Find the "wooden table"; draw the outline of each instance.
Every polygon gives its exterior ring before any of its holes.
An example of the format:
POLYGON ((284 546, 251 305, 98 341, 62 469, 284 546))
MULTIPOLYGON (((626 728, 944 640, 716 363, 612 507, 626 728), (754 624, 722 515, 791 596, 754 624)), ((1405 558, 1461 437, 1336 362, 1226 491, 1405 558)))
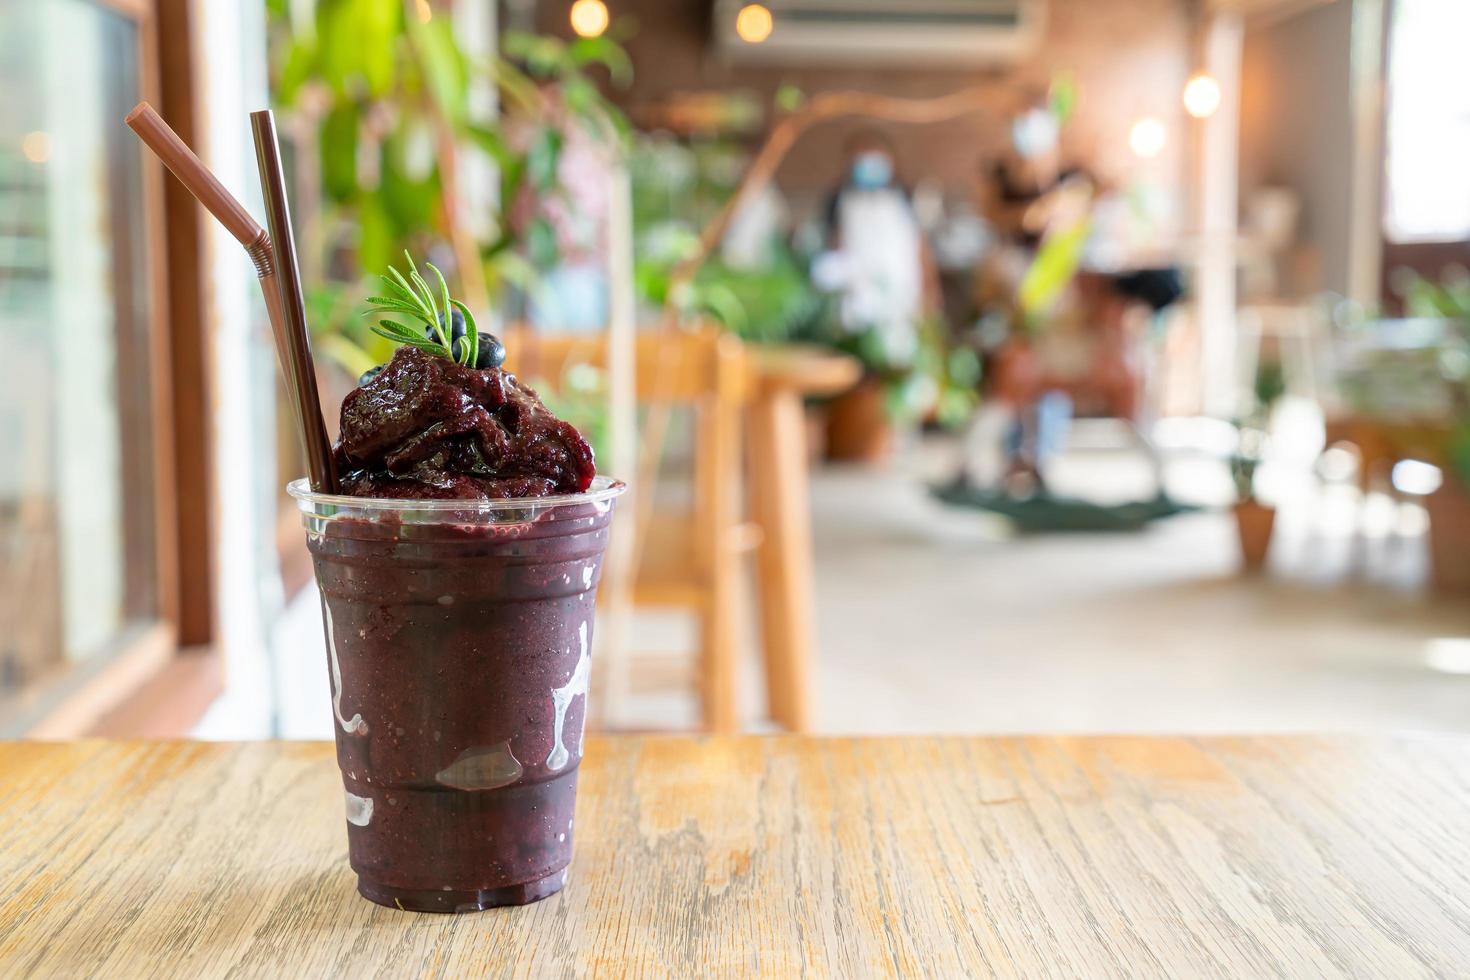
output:
POLYGON ((804 398, 841 394, 861 380, 862 366, 855 358, 824 348, 805 345, 751 345, 755 388, 748 413, 750 453, 749 481, 751 517, 763 534, 757 557, 761 634, 769 712, 773 721, 792 732, 805 732, 811 725, 811 676, 813 668, 813 629, 812 558, 807 437, 804 398))
POLYGON ((330 745, 106 742, 0 744, 0 976, 376 976, 752 975, 1383 976, 1464 975, 1470 968, 1470 740, 1458 738, 956 738, 812 739, 789 737, 593 738, 583 767, 574 864, 566 891, 532 907, 453 917, 394 912, 358 899, 346 860, 342 791, 330 745))

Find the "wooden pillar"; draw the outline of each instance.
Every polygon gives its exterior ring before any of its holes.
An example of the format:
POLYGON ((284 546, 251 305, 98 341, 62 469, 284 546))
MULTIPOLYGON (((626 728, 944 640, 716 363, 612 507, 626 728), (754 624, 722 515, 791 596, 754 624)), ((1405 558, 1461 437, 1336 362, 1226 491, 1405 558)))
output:
MULTIPOLYGON (((176 527, 178 640, 181 646, 202 646, 214 640, 212 534, 214 506, 209 445, 209 426, 211 417, 208 291, 205 261, 208 255, 201 223, 208 218, 180 182, 170 179, 163 182, 167 266, 166 287, 171 365, 175 513, 158 515, 160 520, 173 521, 176 527)), ((201 146, 195 97, 192 0, 158 0, 157 10, 160 94, 160 112, 187 144, 201 146)))
MULTIPOLYGON (((599 468, 623 479, 631 479, 637 460, 636 298, 633 275, 633 233, 631 187, 627 169, 620 160, 613 165, 610 180, 608 227, 609 324, 606 333, 609 425, 608 457, 599 468)), ((638 510, 632 502, 644 488, 634 486, 618 505, 613 534, 605 559, 598 627, 603 726, 617 727, 631 688, 632 587, 635 570, 638 510)))

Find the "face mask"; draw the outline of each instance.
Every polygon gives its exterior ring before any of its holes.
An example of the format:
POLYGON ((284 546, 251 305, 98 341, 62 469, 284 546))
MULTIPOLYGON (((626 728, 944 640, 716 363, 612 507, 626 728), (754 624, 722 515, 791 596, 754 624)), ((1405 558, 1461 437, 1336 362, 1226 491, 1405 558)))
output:
POLYGON ((1012 134, 1013 144, 1020 155, 1027 158, 1033 158, 1044 154, 1054 149, 1058 141, 1059 127, 1056 118, 1049 112, 1039 109, 1033 109, 1012 122, 1012 134))
POLYGON ((863 189, 878 189, 886 186, 891 182, 893 174, 893 164, 885 153, 869 151, 858 154, 852 162, 851 176, 854 185, 863 189))

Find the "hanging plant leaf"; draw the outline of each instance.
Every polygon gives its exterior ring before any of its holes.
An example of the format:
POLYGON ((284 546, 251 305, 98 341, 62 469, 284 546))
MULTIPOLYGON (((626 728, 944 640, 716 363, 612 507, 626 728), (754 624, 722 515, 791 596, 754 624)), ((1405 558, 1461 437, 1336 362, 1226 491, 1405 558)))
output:
POLYGON ((338 95, 364 94, 375 97, 386 94, 394 85, 396 41, 402 26, 402 8, 397 0, 321 0, 317 8, 318 62, 324 79, 338 95))
POLYGON ((528 226, 526 236, 529 256, 533 264, 540 268, 549 268, 557 263, 559 250, 555 230, 549 221, 542 217, 536 217, 528 226))
POLYGON ((563 142, 562 134, 557 130, 549 126, 543 126, 536 131, 526 156, 525 172, 533 187, 543 191, 552 187, 556 182, 558 165, 563 142))
POLYGON ((320 151, 323 189, 329 198, 338 202, 350 202, 357 198, 359 190, 357 162, 360 121, 356 106, 350 103, 341 103, 332 109, 322 121, 320 151))
POLYGON ((578 66, 585 66, 591 64, 600 64, 606 68, 614 84, 620 86, 625 86, 631 83, 633 75, 632 61, 622 46, 605 36, 590 38, 580 38, 572 42, 567 49, 567 54, 572 62, 578 66))
POLYGON ((409 34, 423 74, 427 90, 443 118, 456 126, 463 122, 468 101, 468 73, 464 58, 453 37, 451 21, 447 18, 437 18, 425 24, 411 17, 409 23, 409 34))

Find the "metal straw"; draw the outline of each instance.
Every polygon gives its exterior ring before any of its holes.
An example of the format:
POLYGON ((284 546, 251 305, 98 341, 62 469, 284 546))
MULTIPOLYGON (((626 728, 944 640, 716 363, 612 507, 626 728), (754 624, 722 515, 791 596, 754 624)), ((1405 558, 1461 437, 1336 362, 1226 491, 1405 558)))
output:
POLYGON ((289 206, 274 119, 271 110, 259 110, 250 114, 268 226, 276 260, 276 276, 285 333, 287 370, 294 380, 293 386, 299 394, 298 405, 309 458, 325 459, 326 464, 321 473, 312 472, 312 487, 319 492, 336 492, 336 475, 332 465, 330 445, 322 419, 308 331, 299 266, 296 256, 289 206))

